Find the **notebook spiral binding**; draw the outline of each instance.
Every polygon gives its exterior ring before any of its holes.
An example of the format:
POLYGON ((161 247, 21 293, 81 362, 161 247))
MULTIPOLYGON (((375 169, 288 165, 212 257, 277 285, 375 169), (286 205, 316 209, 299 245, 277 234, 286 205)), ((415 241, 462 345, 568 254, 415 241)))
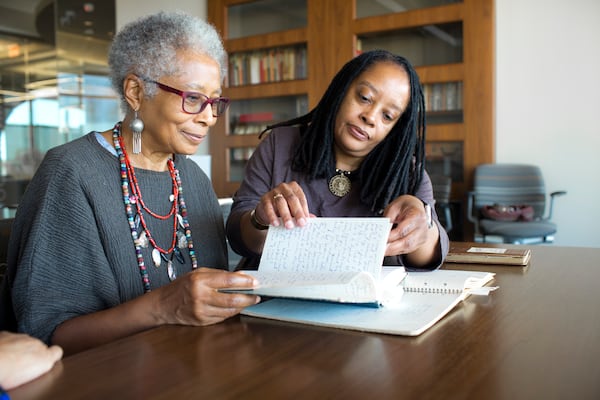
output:
POLYGON ((404 287, 404 291, 407 292, 429 293, 452 294, 456 294, 461 293, 464 291, 462 290, 452 288, 432 287, 404 287))

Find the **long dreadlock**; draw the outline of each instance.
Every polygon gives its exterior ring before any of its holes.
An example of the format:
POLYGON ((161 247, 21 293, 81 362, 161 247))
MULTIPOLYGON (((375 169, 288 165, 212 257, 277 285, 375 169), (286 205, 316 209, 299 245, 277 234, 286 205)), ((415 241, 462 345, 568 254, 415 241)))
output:
POLYGON ((392 62, 403 67, 409 76, 410 86, 410 100, 406 109, 385 139, 380 143, 366 156, 358 170, 358 178, 362 185, 360 196, 362 202, 370 206, 372 211, 378 212, 382 210, 394 199, 403 194, 415 194, 423 176, 425 160, 425 110, 423 94, 417 73, 407 59, 384 50, 374 50, 365 52, 346 63, 335 76, 317 106, 305 115, 269 126, 263 133, 279 126, 299 125, 301 133, 300 143, 292 160, 292 170, 306 173, 311 179, 331 177, 335 172, 334 136, 335 120, 341 104, 354 80, 367 69, 379 62, 392 62))

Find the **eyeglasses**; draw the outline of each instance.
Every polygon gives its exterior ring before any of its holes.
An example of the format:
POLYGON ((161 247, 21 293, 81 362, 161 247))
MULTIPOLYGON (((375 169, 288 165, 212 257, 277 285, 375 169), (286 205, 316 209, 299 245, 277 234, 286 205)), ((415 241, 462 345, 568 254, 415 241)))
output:
POLYGON ((213 116, 217 117, 224 113, 229 105, 230 99, 225 97, 210 98, 207 96, 198 92, 188 91, 182 91, 156 81, 142 78, 145 81, 156 84, 162 90, 176 94, 182 97, 182 109, 185 113, 192 114, 199 114, 210 104, 213 116))

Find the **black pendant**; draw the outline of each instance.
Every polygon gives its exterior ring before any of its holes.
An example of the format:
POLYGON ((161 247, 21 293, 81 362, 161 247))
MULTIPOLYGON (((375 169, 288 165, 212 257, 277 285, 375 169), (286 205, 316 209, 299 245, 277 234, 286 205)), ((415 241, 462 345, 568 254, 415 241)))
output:
POLYGON ((184 264, 185 262, 184 256, 183 255, 181 251, 178 247, 175 247, 173 251, 173 253, 175 257, 179 262, 180 264, 184 264))

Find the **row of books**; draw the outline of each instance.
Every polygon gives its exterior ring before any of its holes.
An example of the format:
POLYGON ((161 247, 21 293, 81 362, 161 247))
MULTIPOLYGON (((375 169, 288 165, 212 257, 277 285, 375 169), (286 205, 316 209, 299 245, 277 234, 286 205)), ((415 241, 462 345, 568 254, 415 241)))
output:
POLYGON ((278 117, 276 113, 270 112, 258 112, 256 113, 240 114, 238 117, 233 119, 231 133, 235 135, 259 134, 269 125, 274 123, 278 119, 283 119, 278 117))
POLYGON ((453 82, 423 84, 423 93, 425 100, 425 107, 428 112, 447 111, 453 111, 462 110, 463 107, 462 102, 463 102, 462 97, 463 87, 462 82, 458 81, 453 82))
POLYGON ((237 147, 231 149, 230 158, 231 156, 231 161, 236 162, 245 162, 249 160, 255 149, 256 148, 250 147, 237 147))
POLYGON ((267 128, 268 123, 237 123, 234 128, 232 132, 235 135, 259 134, 267 128))
POLYGON ((307 75, 306 46, 289 46, 291 47, 275 48, 230 54, 229 63, 229 86, 237 86, 301 79, 306 79, 307 75))

